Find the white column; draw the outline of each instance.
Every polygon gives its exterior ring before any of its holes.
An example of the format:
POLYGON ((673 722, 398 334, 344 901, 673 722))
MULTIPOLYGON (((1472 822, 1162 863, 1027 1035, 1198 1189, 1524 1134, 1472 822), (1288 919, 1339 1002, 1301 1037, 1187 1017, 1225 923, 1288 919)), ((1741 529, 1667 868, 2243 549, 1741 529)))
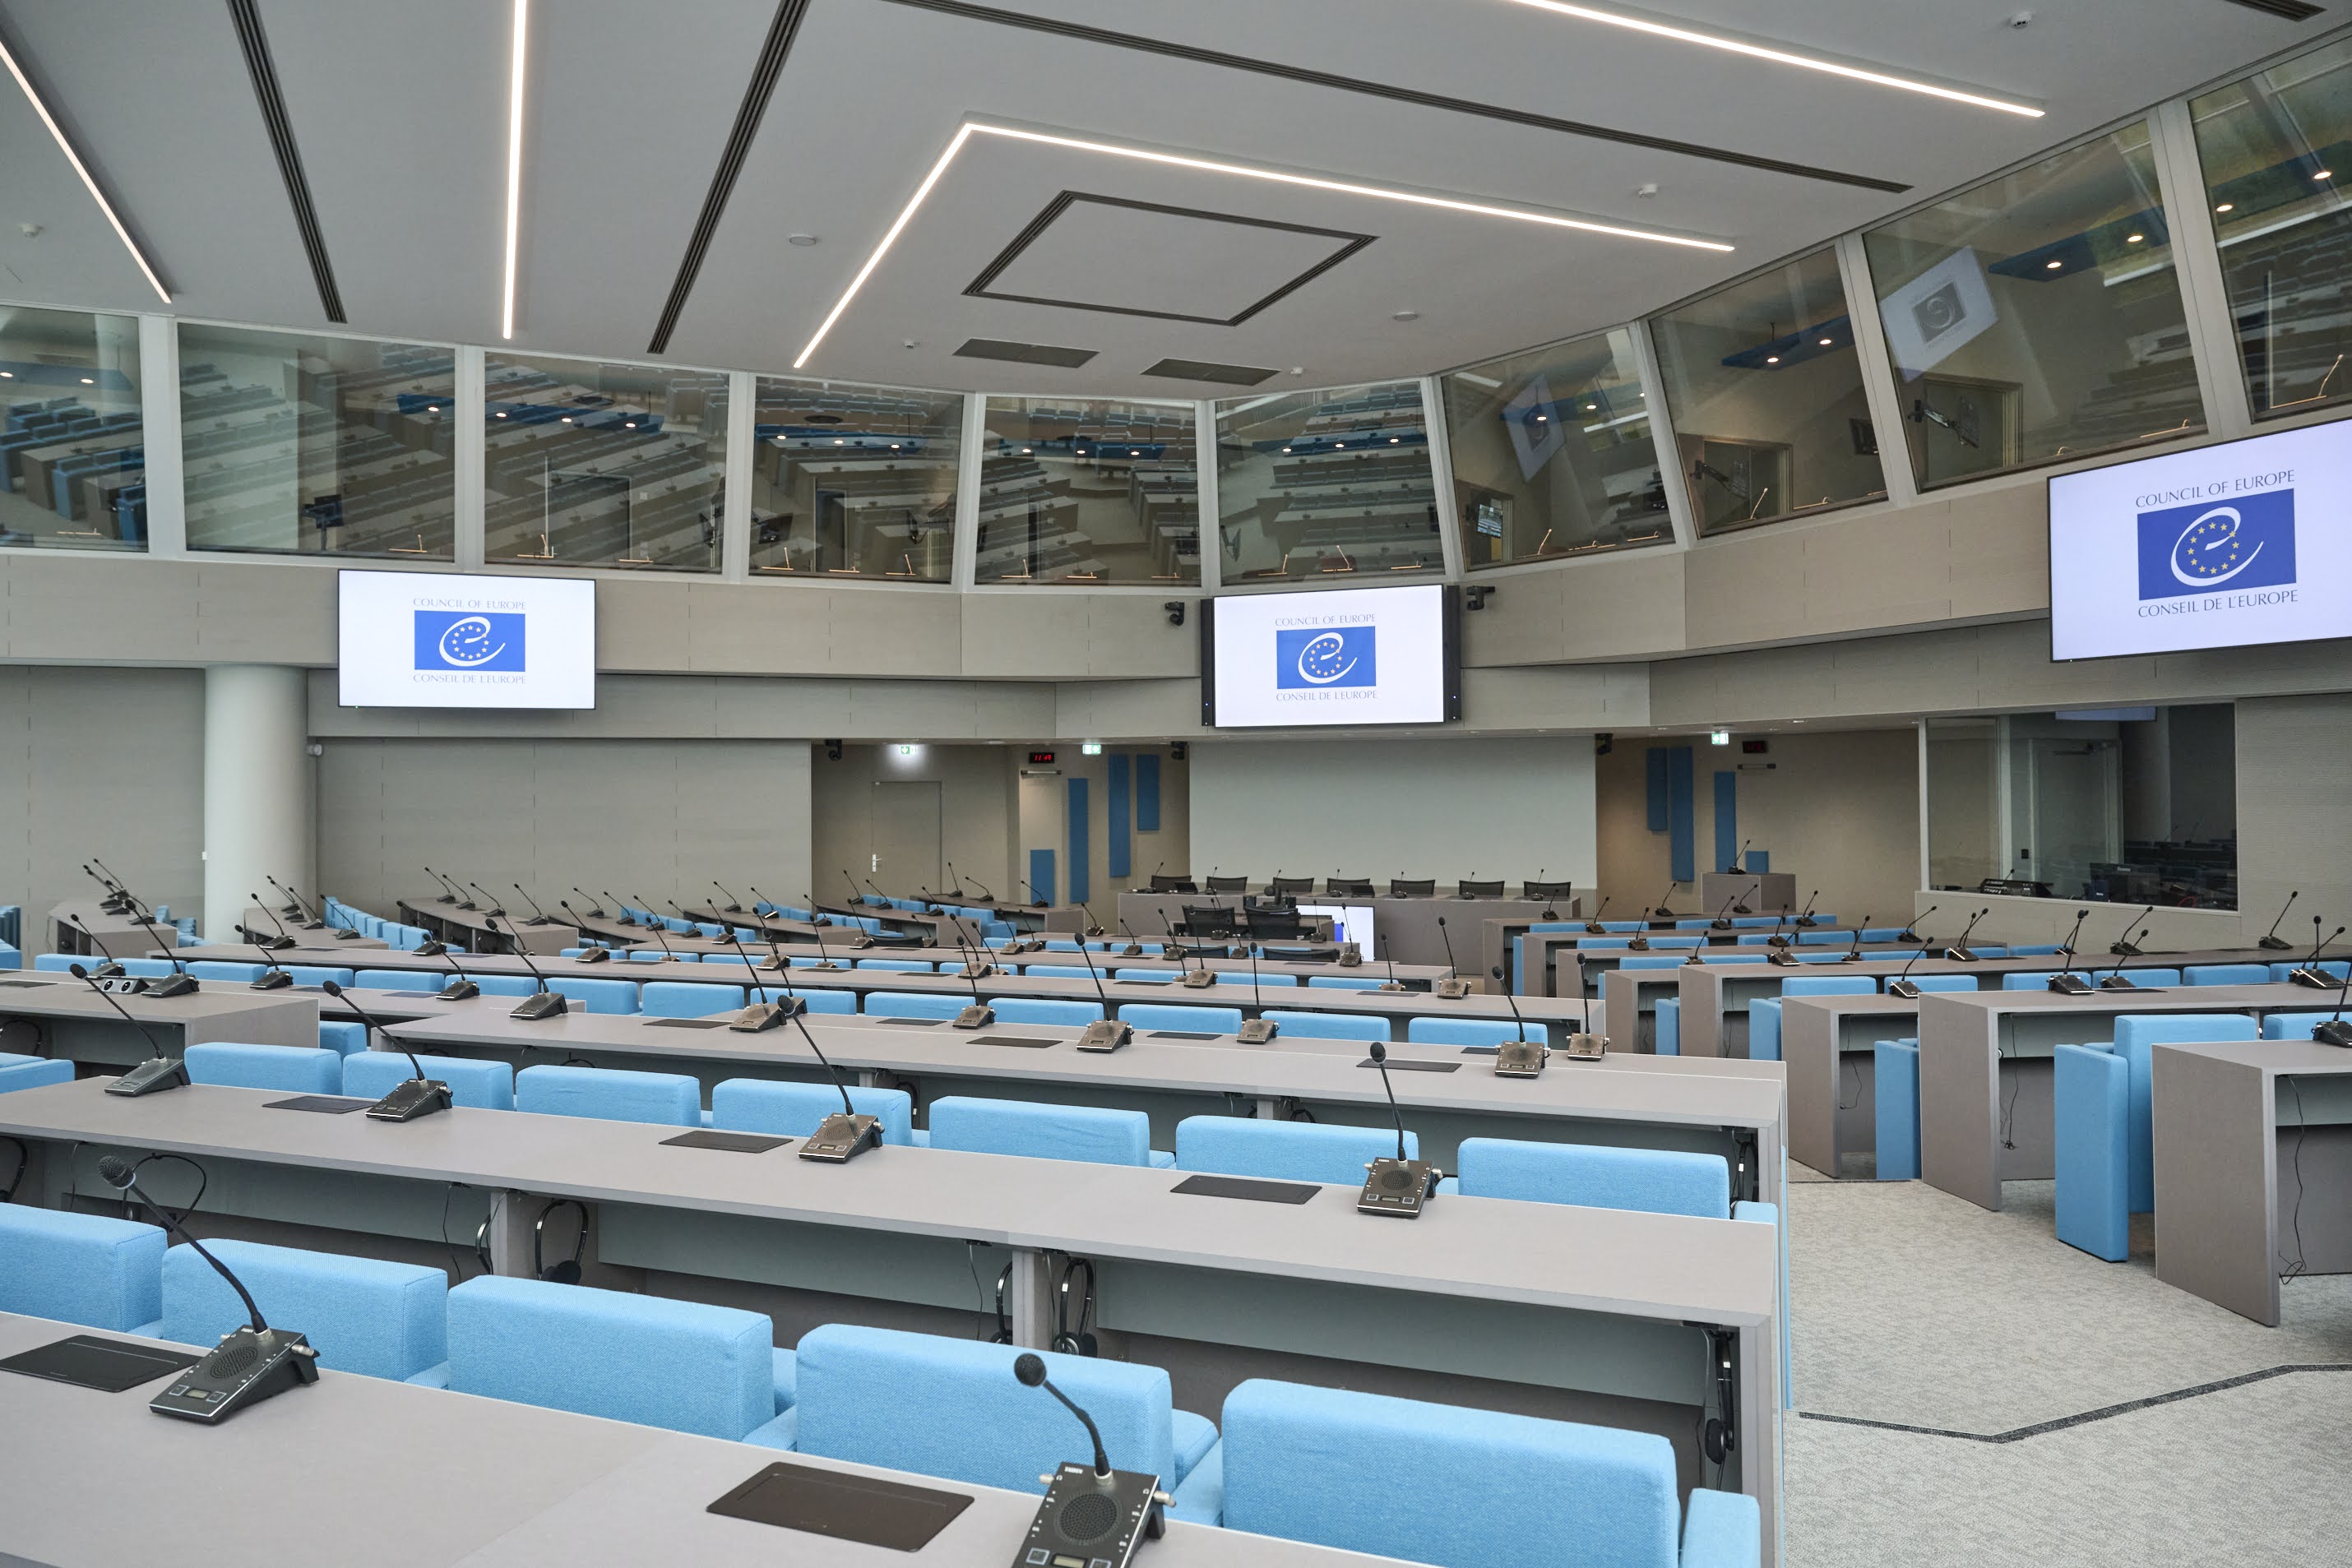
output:
POLYGON ((263 879, 272 875, 315 902, 318 892, 313 880, 312 769, 307 752, 306 677, 301 668, 271 665, 207 666, 205 685, 204 810, 205 901, 203 933, 209 940, 234 940, 252 893, 268 894, 263 879))

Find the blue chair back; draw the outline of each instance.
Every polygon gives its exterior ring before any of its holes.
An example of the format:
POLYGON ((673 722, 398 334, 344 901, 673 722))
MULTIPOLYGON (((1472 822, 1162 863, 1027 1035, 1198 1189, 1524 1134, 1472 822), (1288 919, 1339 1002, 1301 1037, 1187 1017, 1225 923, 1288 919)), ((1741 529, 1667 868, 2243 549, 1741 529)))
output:
POLYGON ((151 1323, 161 1315, 161 1273, 166 1241, 165 1232, 156 1226, 106 1217, 0 1203, 0 1311, 117 1332, 129 1332, 151 1323))
POLYGON ((2126 1061, 2105 1046, 2061 1044, 2053 1047, 2053 1086, 2055 1231, 2059 1240, 2112 1262, 2127 1258, 2130 1175, 2130 1071, 2126 1061))
MULTIPOLYGON (((1654 1053, 1661 1056, 1679 1056, 1679 1015, 1680 1006, 1678 998, 1660 998, 1654 1003, 1654 1053)), ((1751 1038, 1751 1059, 1755 1053, 1751 1038)), ((1771 1003, 1772 1008, 1777 1011, 1777 1003, 1771 1003)))
POLYGON ((16 1053, 0 1053, 0 1093, 71 1082, 76 1074, 72 1061, 37 1057, 16 1053))
MULTIPOLYGON (((205 1243, 243 1282, 272 1322, 299 1326, 324 1368, 398 1381, 436 1367, 445 1361, 446 1276, 442 1269, 222 1239, 205 1243)), ((172 1246, 163 1260, 160 1338, 207 1348, 247 1321, 241 1301, 227 1283, 190 1246, 172 1246)))
POLYGON ((638 1011, 638 987, 634 981, 551 975, 547 988, 554 993, 582 1003, 589 1013, 611 1015, 633 1014, 638 1011))
POLYGON ((488 974, 469 969, 467 975, 484 997, 526 998, 538 993, 538 984, 527 975, 488 974))
POLYGON ((1261 1016, 1276 1023, 1281 1034, 1307 1038, 1386 1042, 1391 1038, 1390 1020, 1384 1016, 1329 1014, 1275 1009, 1265 1009, 1261 1016))
MULTIPOLYGON (((1177 1124, 1176 1166, 1190 1171, 1360 1186, 1368 1162, 1395 1154, 1396 1141, 1393 1130, 1206 1115, 1185 1118, 1177 1124)), ((1408 1130, 1406 1143, 1408 1156, 1418 1158, 1417 1134, 1408 1130)))
POLYGON ((345 1057, 369 1049, 369 1032, 367 1024, 355 1020, 322 1019, 317 1028, 320 1048, 331 1050, 345 1057))
MULTIPOLYGON (((1181 977, 1175 970, 1152 968, 1120 968, 1113 971, 1109 977, 1119 982, 1163 985, 1177 984, 1181 977)), ((1218 977, 1220 983, 1236 983, 1222 972, 1218 977)), ((1245 971, 1238 983, 1247 984, 1247 976, 1245 971)))
MULTIPOLYGON (((1215 970, 1217 982, 1221 985, 1250 986, 1254 983, 1259 989, 1297 987, 1299 982, 1296 976, 1286 973, 1276 974, 1261 971, 1254 977, 1251 970, 1215 970)), ((1118 977, 1125 978, 1148 973, 1157 979, 1169 980, 1175 978, 1171 971, 1121 971, 1118 977)))
MULTIPOLYGON (((826 1117, 841 1113, 841 1096, 832 1084, 751 1079, 726 1079, 716 1084, 711 1091, 711 1124, 715 1129, 803 1138, 814 1133, 826 1117)), ((855 1113, 874 1115, 880 1124, 885 1144, 911 1145, 912 1098, 906 1090, 850 1086, 850 1102, 855 1113)))
MULTIPOLYGON (((2262 1021, 2261 1038, 2267 1040, 2306 1040, 2311 1038, 2311 1031, 2317 1025, 2330 1020, 2336 1015, 2331 1011, 2289 1013, 2275 1012, 2266 1015, 2262 1021)), ((2345 1015, 2352 1018, 2352 1011, 2345 1015)))
POLYGON ((1729 1167, 1720 1155, 1646 1149, 1486 1138, 1463 1139, 1459 1153, 1459 1190, 1463 1195, 1728 1219, 1731 1210, 1729 1167))
POLYGON ((515 1076, 515 1109, 526 1113, 693 1126, 700 1121, 700 1092, 698 1080, 688 1075, 542 1064, 524 1069, 515 1076))
POLYGON ((1783 997, 1806 997, 1866 995, 1875 994, 1879 988, 1877 979, 1868 976, 1801 976, 1783 980, 1781 993, 1783 997))
POLYGON ((350 967, 308 965, 283 965, 292 978, 293 985, 299 987, 320 987, 331 979, 342 988, 352 986, 355 971, 350 967))
POLYGON ((2039 990, 2046 988, 2048 982, 2059 971, 2044 971, 2028 972, 2011 971, 2002 974, 2000 988, 2004 990, 2039 990))
POLYGON ((1499 1045, 1520 1038, 1539 1042, 1546 1038, 1541 1024, 1528 1024, 1522 1036, 1522 1025, 1496 1020, 1435 1017, 1413 1017, 1408 1020, 1406 1037, 1407 1042, 1471 1046, 1499 1045))
POLYGON ((994 1009, 999 1023, 1081 1027, 1101 1019, 1104 1012, 1099 1002, 1024 998, 994 998, 988 1004, 994 1009))
POLYGON ((935 971, 935 965, 928 961, 886 958, 862 958, 855 961, 855 968, 861 970, 931 973, 935 971))
POLYGON ((1376 977, 1339 976, 1314 976, 1307 978, 1307 985, 1311 988, 1361 990, 1377 990, 1381 981, 1376 977))
POLYGON ((1618 966, 1621 969, 1634 970, 1668 969, 1681 967, 1685 960, 1677 956, 1643 953, 1629 956, 1621 960, 1618 966))
POLYGON ((222 1042, 204 1042, 187 1046, 183 1056, 192 1083, 304 1093, 336 1094, 341 1091, 343 1056, 332 1050, 222 1042))
POLYGON ((1874 1047, 1874 1091, 1877 1179, 1884 1181, 1916 1179, 1920 1175, 1919 1134, 1918 1051, 1916 1040, 1877 1041, 1874 1047))
POLYGON ((1150 1166, 1150 1117, 1142 1112, 949 1095, 933 1101, 928 1114, 930 1146, 934 1149, 1138 1166, 1150 1166))
POLYGON ((200 981, 214 981, 225 984, 236 983, 249 984, 261 977, 268 967, 263 964, 214 960, 184 960, 188 974, 200 981))
POLYGON ((1034 977, 1086 979, 1097 973, 1080 967, 1072 967, 1032 964, 1024 967, 1023 973, 1034 977))
MULTIPOLYGON (((515 1109, 514 1070, 508 1062, 420 1054, 417 1060, 428 1077, 447 1083, 454 1105, 507 1112, 515 1109)), ((406 1054, 394 1051, 362 1051, 343 1057, 341 1092, 348 1096, 379 1098, 415 1075, 406 1054)))
POLYGON ((969 997, 947 993, 914 993, 876 991, 866 994, 863 1011, 870 1017, 931 1019, 952 1019, 969 1002, 969 997))
POLYGON ((1980 988, 1978 976, 1968 974, 1937 974, 1914 977, 1913 982, 1923 992, 1950 992, 1975 991, 1980 988))
POLYGON ((437 991, 452 978, 446 970, 436 972, 373 968, 362 968, 355 971, 352 986, 357 988, 399 991, 437 991))
POLYGON ((1216 1034, 1237 1034, 1243 1021, 1240 1009, 1154 1004, 1128 1004, 1118 1008, 1118 1018, 1139 1030, 1216 1034))
POLYGON ((2265 984, 2271 980, 2271 971, 2268 964, 2221 964, 2186 967, 2181 972, 2187 985, 2193 987, 2265 984))
POLYGON ((741 1009, 746 1003, 746 988, 741 986, 652 980, 641 987, 640 1009, 646 1016, 667 1018, 702 1018, 741 1009))

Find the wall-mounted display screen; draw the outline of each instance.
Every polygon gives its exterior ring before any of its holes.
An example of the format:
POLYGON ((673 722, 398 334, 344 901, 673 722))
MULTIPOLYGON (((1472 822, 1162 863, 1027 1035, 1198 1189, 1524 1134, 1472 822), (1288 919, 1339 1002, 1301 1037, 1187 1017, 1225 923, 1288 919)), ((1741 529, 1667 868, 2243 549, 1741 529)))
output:
POLYGON ((2336 422, 2055 477, 2048 483, 2053 658, 2067 660, 2352 637, 2352 532, 2341 521, 2352 490, 2352 423, 2336 422))
POLYGON ((1202 618, 1202 722, 1215 727, 1431 725, 1459 717, 1458 598, 1449 586, 1432 584, 1378 589, 1224 597, 1203 601, 1202 618))
POLYGON ((587 709, 595 706, 595 581, 588 580, 345 570, 339 573, 339 703, 343 706, 587 709))

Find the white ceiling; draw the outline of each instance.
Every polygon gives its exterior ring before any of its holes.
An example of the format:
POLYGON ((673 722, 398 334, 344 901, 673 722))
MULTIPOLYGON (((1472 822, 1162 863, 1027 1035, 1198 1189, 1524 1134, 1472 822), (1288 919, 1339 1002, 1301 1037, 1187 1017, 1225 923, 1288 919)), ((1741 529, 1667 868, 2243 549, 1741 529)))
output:
MULTIPOLYGON (((813 0, 665 358, 682 363, 785 371, 967 118, 1728 241, 1727 256, 987 137, 971 140, 810 363, 810 374, 920 385, 1185 396, 1211 390, 1137 374, 1163 356, 1279 368, 1286 384, 1332 384, 1424 372, 1619 322, 1901 208, 2315 37, 2337 15, 2298 26, 2223 0, 2039 0, 2030 27, 2004 26, 2016 5, 1964 0, 1670 0, 1675 18, 2040 103, 2034 120, 1719 54, 1491 0, 1003 0, 1003 10, 1398 88, 1904 183, 1900 193, 1752 168, 880 0, 813 0), (1373 235, 1373 242, 1235 327, 965 296, 973 278, 1064 191, 1373 235), (1097 350, 1085 368, 1005 367, 951 356, 969 336, 1097 350)), ((495 345, 499 341, 509 9, 500 0, 259 0, 288 110, 352 331, 495 345)), ((533 9, 517 349, 644 359, 776 8, 772 0, 536 0, 533 9)), ((189 317, 325 325, 226 5, 183 0, 0 0, 4 26, 189 317)), ((0 293, 20 300, 140 310, 160 307, 18 93, 0 82, 0 293)), ((1295 247, 1229 225, 1070 222, 1023 266, 1066 295, 1191 313, 1260 298, 1295 247), (1230 259, 1249 287, 1210 287, 1198 274, 1230 259)))

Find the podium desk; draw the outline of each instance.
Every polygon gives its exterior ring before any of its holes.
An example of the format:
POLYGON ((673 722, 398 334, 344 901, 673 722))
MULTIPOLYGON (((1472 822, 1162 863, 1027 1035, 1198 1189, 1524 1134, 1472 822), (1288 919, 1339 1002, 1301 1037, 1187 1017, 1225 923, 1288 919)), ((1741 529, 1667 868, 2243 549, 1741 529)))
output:
POLYGON ((1921 1176, 1933 1185, 1992 1210, 2002 1207, 2002 1181, 2049 1178, 2053 1173, 2051 1084, 2053 1045, 2110 1040, 2116 1017, 2134 1013, 2245 1013, 2258 1019, 2270 1012, 2319 1010, 2323 996, 2332 1007, 2334 994, 2283 983, 2099 992, 2076 997, 2043 991, 1927 993, 1919 1001, 1921 1176))
POLYGON ((1874 1047, 1879 1040, 1916 1037, 1919 1002, 1882 994, 1874 996, 1792 998, 1783 1002, 1780 1032, 1789 1097, 1789 1145, 1790 1156, 1827 1176, 1837 1179, 1842 1154, 1875 1150, 1874 1047))
POLYGON ((1706 872, 1700 878, 1699 899, 1702 913, 1711 919, 1728 905, 1736 906, 1727 913, 1750 915, 1794 914, 1798 907, 1796 880, 1792 873, 1770 873, 1706 872), (1745 911, 1735 907, 1745 904, 1745 911))
POLYGON ((2151 1053, 2157 1278, 2268 1326, 2280 1323, 2280 1276, 2290 1266, 2318 1274, 2352 1272, 2352 1051, 2305 1039, 2276 1041, 2157 1044, 2151 1053))
POLYGON ((105 913, 98 900, 74 900, 55 904, 47 913, 49 951, 117 958, 142 953, 159 944, 175 947, 180 938, 176 927, 166 922, 142 923, 130 917, 105 913))
MULTIPOLYGON (((0 1130, 38 1151, 28 1188, 53 1203, 96 1187, 95 1161, 112 1149, 178 1153, 202 1161, 212 1178, 203 1217, 281 1236, 286 1226, 335 1227, 351 1244, 384 1235, 433 1245, 446 1222, 471 1230, 486 1191, 492 1265, 505 1274, 529 1270, 533 1225, 548 1199, 569 1197, 593 1207, 593 1263, 640 1270, 649 1291, 752 1305, 782 1322, 916 1320, 963 1333, 988 1310, 971 1276, 1014 1266, 1009 1298, 1015 1343, 1042 1346, 1053 1333, 1049 1261, 1058 1253, 1097 1264, 1097 1322, 1145 1362, 1169 1366, 1186 1407, 1213 1408, 1240 1376, 1283 1375, 1474 1405, 1492 1403, 1503 1383, 1515 1407, 1667 1435, 1693 1479, 1693 1426, 1710 1402, 1706 1329, 1718 1331, 1731 1354, 1739 1489, 1759 1500, 1766 1542, 1777 1537, 1781 1422, 1778 1226, 1449 1196, 1410 1223, 1356 1212, 1353 1187, 1318 1186, 1299 1205, 1179 1193, 1183 1172, 888 1146, 842 1166, 801 1161, 789 1145, 754 1155, 672 1145, 679 1127, 460 1108, 404 1124, 269 1108, 283 1094, 202 1085, 126 1101, 87 1081, 0 1094, 0 1130), (477 1191, 452 1223, 453 1183, 477 1191)), ((237 1418, 224 1434, 301 1407, 298 1391, 237 1418)))
POLYGON ((47 1038, 49 1057, 92 1064, 129 1067, 162 1052, 177 1058, 189 1044, 222 1041, 317 1048, 320 1012, 317 998, 286 991, 252 991, 241 984, 202 982, 196 993, 160 1000, 134 993, 102 996, 68 973, 24 971, 0 977, 0 1035, 12 1051, 24 1047, 23 1030, 33 1025, 47 1038))

